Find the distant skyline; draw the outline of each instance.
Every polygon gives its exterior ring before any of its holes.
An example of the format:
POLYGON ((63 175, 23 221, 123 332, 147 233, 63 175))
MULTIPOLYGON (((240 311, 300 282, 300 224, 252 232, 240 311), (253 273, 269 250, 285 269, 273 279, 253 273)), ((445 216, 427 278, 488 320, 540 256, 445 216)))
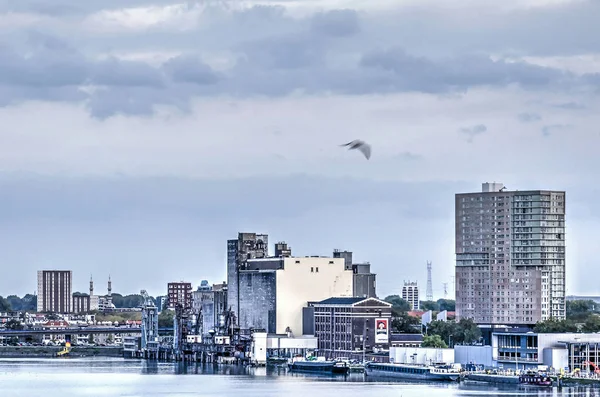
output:
POLYGON ((37 269, 73 269, 73 291, 86 290, 92 272, 99 292, 110 273, 114 290, 127 295, 145 288, 152 295, 162 294, 168 281, 225 281, 226 241, 241 231, 268 232, 271 242, 286 240, 296 255, 329 255, 334 248, 353 250, 357 261, 371 261, 381 296, 400 293, 404 280, 417 280, 425 291, 427 260, 433 261, 433 295, 442 298, 444 282, 451 288, 454 269, 454 193, 479 191, 482 182, 502 182, 510 189, 546 189, 567 191, 567 295, 595 295, 598 286, 590 272, 597 267, 598 191, 600 128, 600 2, 589 0, 510 0, 503 2, 416 0, 295 1, 49 0, 0 1, 0 203, 0 295, 33 293, 37 269), (373 146, 370 160, 338 146, 359 138, 373 146))

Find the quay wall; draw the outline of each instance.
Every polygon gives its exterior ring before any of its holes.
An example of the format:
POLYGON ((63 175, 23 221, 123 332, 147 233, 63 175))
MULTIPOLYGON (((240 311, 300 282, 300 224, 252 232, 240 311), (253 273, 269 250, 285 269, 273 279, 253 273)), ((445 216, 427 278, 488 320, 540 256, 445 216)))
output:
MULTIPOLYGON (((64 347, 50 346, 0 346, 0 357, 8 358, 31 357, 55 357, 58 352, 64 349, 64 347)), ((120 347, 80 347, 74 346, 68 356, 75 357, 89 357, 93 356, 106 357, 123 357, 123 349, 120 347)))
POLYGON ((466 379, 473 381, 478 381, 490 383, 513 384, 518 384, 519 380, 518 376, 512 376, 496 375, 476 373, 474 374, 469 374, 466 379))

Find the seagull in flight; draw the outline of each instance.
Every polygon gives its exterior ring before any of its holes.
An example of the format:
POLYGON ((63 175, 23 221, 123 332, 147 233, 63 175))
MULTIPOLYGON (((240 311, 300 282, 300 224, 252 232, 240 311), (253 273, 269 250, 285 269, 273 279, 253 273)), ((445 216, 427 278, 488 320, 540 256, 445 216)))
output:
POLYGON ((348 150, 358 149, 365 156, 367 160, 370 159, 371 153, 371 146, 365 142, 361 140, 354 140, 350 142, 339 146, 344 147, 348 147, 348 150))

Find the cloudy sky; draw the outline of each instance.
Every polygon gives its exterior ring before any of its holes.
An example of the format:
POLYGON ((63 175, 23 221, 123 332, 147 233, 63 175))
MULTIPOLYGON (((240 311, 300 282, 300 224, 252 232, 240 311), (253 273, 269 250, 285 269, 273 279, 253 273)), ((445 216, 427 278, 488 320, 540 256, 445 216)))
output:
POLYGON ((481 182, 503 181, 510 189, 554 189, 567 191, 568 294, 596 294, 597 244, 599 225, 597 176, 600 169, 597 150, 600 139, 600 2, 580 0, 508 0, 501 2, 466 0, 282 0, 278 1, 56 0, 0 0, 0 256, 1 262, 0 295, 34 292, 37 269, 73 269, 75 290, 85 290, 91 273, 100 292, 111 273, 114 292, 164 294, 167 281, 225 280, 226 241, 240 231, 269 232, 271 241, 286 240, 297 255, 327 255, 335 248, 353 250, 358 261, 370 261, 378 276, 378 294, 399 293, 403 280, 416 279, 425 287, 427 259, 432 261, 434 294, 442 298, 444 282, 451 291, 454 259, 454 192, 479 191, 481 182), (337 146, 359 137, 374 145, 371 161, 337 146))

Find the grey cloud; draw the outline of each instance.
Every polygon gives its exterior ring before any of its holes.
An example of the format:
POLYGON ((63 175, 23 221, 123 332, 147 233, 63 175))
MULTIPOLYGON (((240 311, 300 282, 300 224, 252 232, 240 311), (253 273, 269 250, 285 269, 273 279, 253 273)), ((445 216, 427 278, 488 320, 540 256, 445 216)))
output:
MULTIPOLYGON (((117 38, 109 35, 79 42, 87 48, 85 55, 62 40, 43 35, 27 42, 27 48, 0 48, 0 86, 11 84, 14 92, 19 86, 25 93, 15 95, 10 104, 24 98, 36 98, 35 90, 25 86, 39 87, 39 97, 79 100, 87 95, 87 102, 93 115, 107 117, 117 113, 150 114, 155 105, 168 104, 185 110, 193 96, 228 95, 249 98, 256 95, 283 96, 295 92, 310 94, 330 93, 348 95, 412 92, 443 94, 462 92, 474 87, 500 87, 516 84, 527 89, 569 89, 573 86, 587 88, 600 86, 595 75, 579 77, 553 69, 522 63, 494 61, 482 55, 458 54, 444 58, 435 58, 416 55, 397 47, 379 50, 372 50, 374 41, 364 41, 371 36, 363 28, 363 15, 351 10, 335 10, 298 20, 286 16, 284 7, 257 6, 247 10, 230 12, 225 18, 219 11, 213 10, 217 23, 208 26, 202 35, 170 32, 170 36, 156 36, 157 32, 136 36, 140 41, 130 43, 130 50, 160 51, 193 37, 203 43, 183 50, 183 54, 158 67, 139 61, 125 61, 112 58, 99 61, 89 49, 101 41, 103 48, 118 47, 130 34, 117 38), (204 46, 215 51, 231 50, 238 62, 231 69, 217 73, 201 61, 197 54, 204 54, 204 46), (76 87, 91 84, 104 86, 104 90, 83 95, 76 87), (214 30, 228 44, 217 46, 212 34, 214 30), (352 36, 352 40, 326 40, 322 38, 352 36), (156 39, 162 37, 165 41, 158 45, 156 39)), ((0 103, 7 103, 0 93, 0 103)), ((27 2, 28 6, 35 7, 35 2, 27 2)), ((75 34, 72 43, 80 39, 75 34)), ((106 3, 108 8, 117 3, 106 3)), ((68 5, 68 0, 58 4, 68 5)))
POLYGON ((566 124, 554 124, 550 125, 546 125, 542 127, 542 134, 547 137, 551 135, 553 132, 572 129, 574 125, 566 124))
MULTIPOLYGON (((138 7, 173 5, 173 0, 106 0, 102 1, 98 0, 79 1, 75 0, 53 0, 49 1, 39 0, 21 0, 17 1, 11 0, 0 0, 0 11, 9 12, 25 12, 53 16, 78 15, 96 12, 103 10, 138 7)), ((187 1, 188 4, 199 3, 196 1, 187 1)))
POLYGON ((527 87, 533 87, 546 86, 565 78, 565 74, 557 70, 521 63, 509 63, 501 61, 495 62, 488 58, 474 55, 440 61, 435 61, 422 57, 411 56, 401 49, 396 48, 388 50, 372 52, 363 56, 361 63, 362 67, 388 72, 388 76, 382 75, 387 84, 393 85, 397 90, 413 90, 429 92, 442 92, 454 89, 465 89, 472 86, 503 86, 515 83, 527 87))
POLYGON ((479 124, 471 127, 464 127, 460 129, 460 132, 467 135, 468 136, 467 140, 469 141, 467 142, 472 142, 475 136, 479 135, 487 131, 487 127, 483 124, 479 124))
POLYGON ((110 59, 93 63, 93 68, 89 78, 92 83, 101 85, 116 86, 123 86, 160 87, 164 85, 163 75, 157 69, 143 62, 137 61, 123 61, 112 58, 110 59))
POLYGON ((577 110, 586 109, 585 105, 575 102, 567 102, 565 103, 555 104, 554 107, 559 108, 570 110, 577 110))
POLYGON ((542 120, 541 116, 535 113, 520 113, 517 117, 521 122, 526 123, 538 121, 542 120))
POLYGON ((214 84, 219 80, 219 77, 212 68, 204 63, 196 57, 184 56, 179 56, 169 60, 163 65, 163 69, 166 70, 168 75, 175 81, 179 82, 192 83, 201 85, 214 84))
POLYGON ((319 66, 323 66, 323 58, 326 52, 323 44, 313 40, 312 36, 306 35, 288 35, 245 43, 237 47, 237 50, 244 55, 246 59, 240 62, 240 68, 247 68, 260 69, 268 72, 272 69, 280 69, 284 70, 289 69, 305 69, 319 66))
POLYGON ((320 13, 314 16, 312 22, 312 30, 317 34, 321 34, 326 36, 339 37, 346 37, 355 35, 359 33, 360 29, 359 21, 357 11, 347 9, 345 10, 334 10, 323 13, 320 13))

